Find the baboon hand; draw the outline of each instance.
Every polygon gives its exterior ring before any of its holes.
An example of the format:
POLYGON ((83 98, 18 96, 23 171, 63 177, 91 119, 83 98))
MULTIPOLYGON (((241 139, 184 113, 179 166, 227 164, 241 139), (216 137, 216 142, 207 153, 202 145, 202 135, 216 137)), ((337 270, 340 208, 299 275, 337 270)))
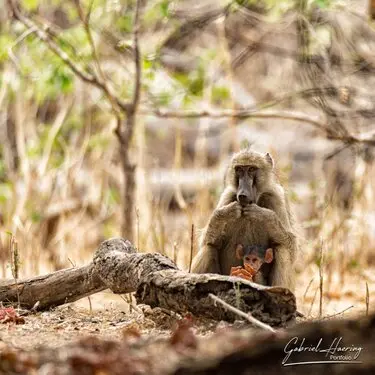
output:
POLYGON ((274 211, 271 210, 266 208, 261 207, 256 204, 250 204, 243 207, 242 210, 243 215, 248 217, 255 216, 258 218, 259 216, 260 215, 266 218, 270 218, 276 216, 274 211))
POLYGON ((253 280, 253 275, 245 269, 240 266, 236 267, 232 267, 231 269, 230 276, 234 276, 238 277, 251 281, 253 280))
POLYGON ((215 210, 215 214, 220 218, 222 218, 226 220, 231 219, 238 219, 241 217, 241 213, 242 209, 240 204, 236 201, 234 201, 226 205, 215 210))

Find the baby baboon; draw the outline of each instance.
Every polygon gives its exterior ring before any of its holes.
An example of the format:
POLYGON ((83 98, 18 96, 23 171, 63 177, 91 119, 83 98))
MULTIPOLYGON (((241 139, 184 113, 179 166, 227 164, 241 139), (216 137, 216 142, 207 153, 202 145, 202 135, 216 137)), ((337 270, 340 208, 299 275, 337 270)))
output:
POLYGON ((238 244, 236 248, 236 258, 243 262, 241 266, 233 267, 231 269, 230 275, 240 277, 246 279, 250 281, 254 281, 260 284, 267 285, 267 278, 269 274, 271 264, 273 260, 273 249, 262 246, 257 245, 249 246, 243 246, 242 244, 238 244))
POLYGON ((240 265, 235 254, 236 244, 243 243, 250 245, 259 245, 274 248, 274 259, 269 278, 269 284, 283 286, 294 290, 294 263, 296 256, 297 242, 293 227, 289 204, 284 190, 278 182, 273 169, 273 159, 268 153, 264 155, 251 150, 243 150, 233 156, 225 178, 225 189, 202 235, 201 249, 194 259, 192 268, 192 272, 199 273, 219 273, 229 275, 232 266, 240 265))

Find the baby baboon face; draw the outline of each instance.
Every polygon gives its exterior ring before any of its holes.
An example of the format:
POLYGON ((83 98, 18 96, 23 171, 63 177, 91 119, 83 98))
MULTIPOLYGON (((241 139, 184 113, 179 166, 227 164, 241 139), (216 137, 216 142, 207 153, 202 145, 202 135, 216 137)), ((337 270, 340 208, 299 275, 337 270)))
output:
POLYGON ((274 257, 273 254, 273 249, 266 246, 257 245, 251 246, 244 246, 240 244, 236 247, 236 258, 242 260, 244 268, 256 274, 260 269, 264 263, 271 263, 274 257))
POLYGON ((237 186, 237 200, 243 207, 249 204, 256 203, 257 197, 256 180, 258 168, 256 166, 244 165, 235 165, 235 171, 237 186))

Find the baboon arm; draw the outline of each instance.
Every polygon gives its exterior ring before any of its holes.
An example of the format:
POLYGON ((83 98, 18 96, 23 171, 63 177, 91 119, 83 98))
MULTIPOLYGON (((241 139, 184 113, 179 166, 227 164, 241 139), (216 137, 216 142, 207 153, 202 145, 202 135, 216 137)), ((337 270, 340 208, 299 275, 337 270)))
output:
POLYGON ((291 224, 289 216, 287 209, 287 202, 280 199, 280 197, 272 193, 263 193, 259 199, 257 203, 261 207, 269 209, 275 212, 280 221, 286 229, 291 230, 291 224))
POLYGON ((270 238, 271 242, 275 243, 279 245, 285 249, 284 252, 287 251, 291 261, 294 259, 297 253, 298 244, 296 235, 292 232, 286 229, 284 226, 275 215, 274 218, 268 222, 268 231, 270 238))
POLYGON ((266 279, 262 273, 263 272, 258 272, 258 273, 254 275, 253 280, 255 283, 263 285, 267 285, 267 283, 266 279))
POLYGON ((281 286, 287 288, 293 292, 295 288, 295 272, 293 259, 290 254, 289 249, 279 245, 276 249, 274 263, 269 278, 271 286, 281 286))
POLYGON ((213 246, 207 244, 202 248, 194 258, 191 271, 194 273, 215 273, 222 274, 221 270, 218 253, 217 249, 213 246))

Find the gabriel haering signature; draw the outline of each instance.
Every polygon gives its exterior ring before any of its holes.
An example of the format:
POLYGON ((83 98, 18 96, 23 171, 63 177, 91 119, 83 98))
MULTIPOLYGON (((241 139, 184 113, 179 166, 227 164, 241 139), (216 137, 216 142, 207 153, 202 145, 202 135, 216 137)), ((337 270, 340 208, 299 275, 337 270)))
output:
POLYGON ((285 346, 284 351, 286 354, 282 362, 283 366, 301 365, 329 363, 362 364, 362 361, 358 360, 359 357, 363 348, 354 345, 346 346, 341 345, 342 337, 333 338, 333 341, 323 345, 323 341, 322 337, 315 345, 308 345, 305 338, 300 339, 297 337, 292 337, 285 346), (308 352, 321 353, 321 359, 316 359, 315 355, 313 361, 306 361, 298 360, 299 354, 308 352))

